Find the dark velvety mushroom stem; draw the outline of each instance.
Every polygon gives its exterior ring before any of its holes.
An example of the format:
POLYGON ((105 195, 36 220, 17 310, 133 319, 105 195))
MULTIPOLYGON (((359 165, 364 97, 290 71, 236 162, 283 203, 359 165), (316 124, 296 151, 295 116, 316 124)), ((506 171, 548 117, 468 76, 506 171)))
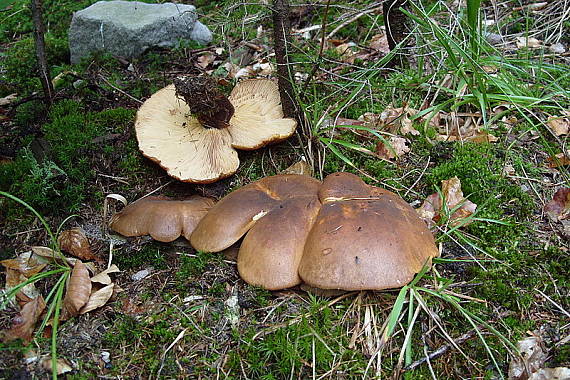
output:
POLYGON ((235 111, 233 106, 228 99, 217 87, 215 81, 207 77, 182 77, 173 79, 176 90, 176 95, 184 100, 190 109, 190 113, 197 118, 204 127, 222 129, 229 126, 229 122, 235 111))

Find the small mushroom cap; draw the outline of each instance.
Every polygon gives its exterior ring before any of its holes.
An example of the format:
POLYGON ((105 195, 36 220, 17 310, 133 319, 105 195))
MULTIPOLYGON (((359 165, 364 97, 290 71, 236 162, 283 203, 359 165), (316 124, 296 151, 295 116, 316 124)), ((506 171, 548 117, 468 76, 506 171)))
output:
POLYGON ((281 204, 283 200, 299 196, 305 196, 316 195, 321 181, 302 175, 278 175, 265 178, 247 185, 229 194, 216 204, 201 221, 192 234, 190 241, 192 245, 196 250, 208 252, 219 252, 235 243, 248 231, 252 228, 255 223, 281 204))
POLYGON ((431 264, 431 257, 436 257, 439 253, 432 235, 425 224, 405 201, 394 193, 367 185, 357 176, 347 173, 336 173, 328 176, 324 181, 319 193, 320 199, 323 204, 307 239, 299 268, 300 278, 309 285, 323 289, 366 290, 377 290, 400 287, 406 284, 420 271, 424 264, 431 264))
POLYGON ((321 205, 316 195, 302 196, 285 200, 256 223, 247 234, 242 243, 239 252, 237 263, 239 273, 243 280, 250 284, 261 286, 269 290, 276 290, 295 286, 301 283, 298 271, 306 239, 321 205))
POLYGON ((110 228, 122 235, 130 237, 150 234, 153 239, 163 242, 170 242, 183 235, 187 240, 198 223, 215 202, 211 199, 198 196, 193 196, 186 200, 172 200, 167 197, 147 197, 139 200, 127 206, 121 211, 113 216, 109 224, 110 228))
POLYGON ((271 143, 283 140, 292 135, 296 128, 296 120, 289 118, 284 118, 278 87, 276 83, 269 79, 256 79, 243 81, 237 84, 230 94, 229 99, 236 111, 230 120, 228 129, 232 138, 232 146, 237 149, 248 150, 254 150, 271 143))

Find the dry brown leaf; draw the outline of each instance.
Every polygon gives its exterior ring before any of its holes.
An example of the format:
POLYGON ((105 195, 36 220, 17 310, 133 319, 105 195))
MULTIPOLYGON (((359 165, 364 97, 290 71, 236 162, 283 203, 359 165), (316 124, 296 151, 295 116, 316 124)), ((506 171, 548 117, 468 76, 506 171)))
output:
POLYGON ((387 107, 381 114, 367 113, 360 116, 358 120, 363 122, 366 127, 380 130, 385 129, 394 134, 409 134, 418 135, 421 133, 413 127, 413 123, 410 118, 417 114, 417 110, 407 107, 394 108, 392 107, 387 107))
MULTIPOLYGON (((13 288, 18 285, 22 283, 27 281, 28 279, 25 275, 18 271, 13 269, 7 268, 6 271, 6 290, 13 288)), ((22 301, 25 303, 32 299, 36 298, 41 295, 36 288, 33 282, 21 287, 19 292, 15 295, 18 301, 22 301)))
POLYGON ((21 254, 15 259, 2 260, 0 262, 4 267, 12 269, 17 271, 24 275, 27 279, 28 278, 40 272, 44 269, 47 264, 38 262, 37 258, 29 251, 21 254))
POLYGON ((79 311, 89 300, 91 293, 92 285, 87 267, 79 260, 77 260, 71 273, 68 284, 66 294, 63 300, 61 319, 64 320, 77 315, 79 311))
POLYGON ((556 136, 567 135, 570 129, 570 118, 566 117, 558 117, 550 116, 546 123, 556 136))
POLYGON ((96 282, 104 285, 108 285, 112 283, 112 281, 108 274, 111 273, 115 273, 120 272, 119 268, 114 264, 112 264, 109 268, 99 273, 93 277, 91 278, 91 282, 96 282))
POLYGON ((96 291, 91 294, 87 303, 79 310, 79 314, 84 314, 95 309, 100 307, 106 304, 113 294, 114 285, 112 283, 96 291))
POLYGON ((407 146, 408 140, 404 138, 396 136, 390 136, 386 142, 382 141, 378 141, 376 148, 376 153, 381 157, 387 159, 397 159, 409 152, 410 152, 410 148, 407 146))
MULTIPOLYGON (((54 261, 58 263, 63 264, 65 259, 66 263, 72 266, 74 266, 76 262, 81 260, 74 258, 70 258, 66 257, 62 254, 48 247, 39 246, 35 246, 31 248, 33 253, 38 256, 38 261, 44 263, 51 263, 54 261)), ((95 273, 96 269, 95 265, 91 262, 83 263, 91 273, 95 273)))
POLYGON ((32 340, 32 336, 35 326, 41 315, 46 305, 43 297, 40 295, 31 301, 25 304, 22 308, 19 315, 15 318, 13 326, 8 330, 4 336, 4 341, 11 341, 17 339, 22 339, 27 344, 32 340))
POLYGON ((547 160, 549 163, 548 167, 552 168, 556 168, 562 166, 570 165, 570 149, 566 154, 562 153, 555 154, 555 155, 548 158, 547 160))
POLYGON ((339 45, 335 47, 335 51, 339 54, 342 61, 346 63, 353 64, 356 58, 356 54, 353 50, 353 48, 357 45, 353 42, 347 42, 349 43, 344 43, 339 45))
POLYGON ((375 50, 386 54, 390 53, 389 43, 388 42, 387 36, 384 32, 383 34, 377 34, 373 36, 372 37, 369 46, 370 48, 375 50))
POLYGON ((442 200, 438 193, 428 196, 419 209, 416 210, 421 218, 431 227, 436 223, 440 221, 442 217, 442 213, 446 210, 450 212, 453 211, 453 214, 449 217, 450 225, 454 227, 459 226, 465 226, 471 223, 467 218, 475 213, 477 205, 465 198, 461 189, 461 185, 460 180, 456 177, 447 180, 443 180, 441 191, 442 195, 445 200, 445 208, 443 207, 442 200))
POLYGON ((531 336, 522 340, 517 343, 517 348, 521 355, 514 358, 509 364, 508 377, 509 380, 527 380, 534 372, 543 367, 548 355, 540 336, 531 336))
POLYGON ((551 220, 555 221, 570 220, 570 188, 561 188, 553 195, 553 200, 547 203, 544 207, 544 212, 548 215, 551 220))
POLYGON ((532 374, 529 378, 529 380, 566 380, 570 379, 570 369, 566 367, 559 367, 555 368, 546 368, 540 369, 532 374))
POLYGON ((304 158, 299 161, 293 164, 281 172, 279 173, 282 174, 292 174, 305 175, 311 177, 312 177, 313 173, 313 169, 307 162, 304 158))
MULTIPOLYGON (((70 364, 66 359, 62 358, 58 358, 56 362, 56 370, 58 375, 61 375, 72 371, 73 369, 70 364)), ((47 357, 43 359, 42 358, 41 365, 46 371, 50 371, 51 373, 52 367, 52 361, 51 357, 47 357)))
POLYGON ((526 37, 522 36, 516 38, 516 44, 517 48, 529 48, 531 49, 540 48, 543 46, 543 42, 533 37, 526 37))
POLYGON ((58 237, 58 243, 61 249, 82 260, 100 260, 91 250, 89 242, 84 232, 81 228, 74 228, 72 229, 63 231, 58 237))
POLYGON ((215 58, 214 54, 209 53, 205 53, 198 57, 197 60, 196 66, 200 68, 205 69, 212 63, 214 62, 215 58))

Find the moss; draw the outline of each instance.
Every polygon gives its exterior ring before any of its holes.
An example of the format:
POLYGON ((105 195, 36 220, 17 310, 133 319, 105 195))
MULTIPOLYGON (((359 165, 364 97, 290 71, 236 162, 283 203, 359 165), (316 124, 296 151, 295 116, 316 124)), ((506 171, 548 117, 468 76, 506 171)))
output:
POLYGON ((136 269, 151 266, 157 269, 165 269, 167 265, 166 255, 165 251, 169 248, 169 245, 153 241, 145 245, 138 251, 131 249, 119 253, 114 256, 114 260, 115 262, 121 270, 136 269))

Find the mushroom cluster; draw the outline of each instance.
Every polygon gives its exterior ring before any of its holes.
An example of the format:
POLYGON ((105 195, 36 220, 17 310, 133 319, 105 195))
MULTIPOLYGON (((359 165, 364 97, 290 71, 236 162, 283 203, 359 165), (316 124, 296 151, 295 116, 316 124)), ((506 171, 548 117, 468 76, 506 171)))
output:
POLYGON ((143 155, 157 163, 167 171, 169 175, 181 181, 195 183, 210 183, 229 176, 236 172, 239 165, 238 155, 235 149, 253 150, 284 139, 292 135, 297 127, 294 119, 284 118, 277 84, 270 79, 259 79, 242 81, 234 88, 228 98, 215 89, 207 79, 199 77, 175 80, 175 84, 167 86, 151 96, 138 110, 135 125, 139 148, 143 155))
POLYGON ((434 239, 426 225, 403 199, 392 192, 365 184, 359 177, 348 173, 335 173, 326 177, 323 182, 303 175, 280 175, 264 178, 232 192, 215 205, 201 220, 189 238, 194 249, 209 252, 219 252, 229 247, 243 237, 237 260, 239 274, 246 282, 272 290, 283 289, 304 283, 320 289, 375 290, 400 287, 408 283, 423 266, 431 264, 431 259, 439 255, 434 239))

